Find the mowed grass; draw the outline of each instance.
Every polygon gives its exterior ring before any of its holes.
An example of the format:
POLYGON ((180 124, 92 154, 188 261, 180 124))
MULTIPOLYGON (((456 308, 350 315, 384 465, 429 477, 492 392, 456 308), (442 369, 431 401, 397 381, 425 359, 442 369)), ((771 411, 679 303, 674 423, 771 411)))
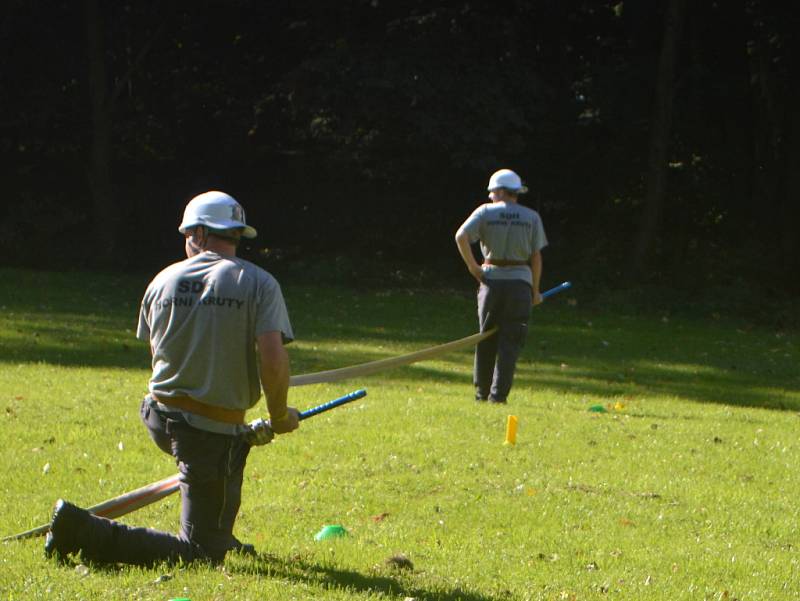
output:
MULTIPOLYGON (((291 389, 291 403, 302 410, 362 387, 368 397, 304 422, 298 432, 251 452, 236 536, 257 546, 258 558, 231 556, 221 568, 59 566, 42 558, 42 538, 0 545, 0 598, 7 599, 361 599, 535 599, 558 600, 611 599, 800 599, 798 504, 800 485, 798 332, 765 330, 742 321, 616 312, 613 306, 588 306, 577 286, 533 310, 531 331, 508 407, 478 405, 472 401, 470 349, 356 380, 291 389), (340 524, 349 531, 346 538, 317 542, 313 535, 325 524, 340 524), (504 445, 506 422, 510 413, 518 417, 517 445, 504 445)), ((90 274, 59 274, 4 270, 0 292, 0 403, 5 460, 0 467, 0 533, 7 536, 47 522, 53 502, 60 497, 88 506, 175 473, 175 465, 151 443, 137 415, 150 370, 147 347, 133 338, 139 299, 147 279, 90 274)), ((283 285, 298 340, 289 347, 296 375, 406 353, 475 333, 474 301, 467 283, 461 291, 363 290, 283 285)), ((178 521, 178 499, 173 497, 122 518, 127 523, 174 531, 178 521)), ((263 403, 249 417, 265 414, 263 403)))

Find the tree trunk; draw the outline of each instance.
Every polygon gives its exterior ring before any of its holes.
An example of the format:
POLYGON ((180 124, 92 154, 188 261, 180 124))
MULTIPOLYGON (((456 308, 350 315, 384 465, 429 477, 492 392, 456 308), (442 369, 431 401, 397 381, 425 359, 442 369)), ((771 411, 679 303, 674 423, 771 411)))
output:
POLYGON ((644 205, 634 248, 633 263, 634 276, 641 276, 654 246, 666 191, 668 151, 669 151, 674 101, 674 81, 685 12, 685 0, 669 0, 664 22, 664 30, 658 68, 656 92, 651 128, 647 181, 644 205))
POLYGON ((797 227, 796 195, 798 190, 797 174, 792 171, 798 164, 798 127, 793 118, 793 102, 796 98, 794 79, 786 77, 775 58, 774 51, 770 44, 769 31, 758 32, 753 36, 750 58, 752 89, 754 107, 753 166, 753 187, 751 203, 754 208, 754 221, 757 225, 754 235, 767 242, 757 260, 763 264, 763 272, 774 278, 785 278, 796 264, 797 259, 789 254, 794 248, 795 233, 786 229, 797 227))
POLYGON ((114 200, 111 171, 112 147, 112 109, 108 90, 105 58, 104 25, 97 0, 85 0, 89 67, 89 87, 91 100, 92 122, 91 146, 88 173, 89 184, 92 202, 93 229, 100 245, 98 257, 103 257, 105 262, 111 262, 115 255, 116 225, 116 209, 114 200))
POLYGON ((755 142, 754 101, 751 86, 751 70, 748 43, 751 39, 751 28, 745 0, 735 0, 719 4, 717 10, 721 13, 716 26, 725 33, 719 54, 726 58, 721 69, 729 74, 726 89, 726 105, 721 112, 724 135, 721 140, 728 163, 729 177, 725 178, 720 189, 730 210, 730 216, 726 219, 728 228, 733 227, 752 235, 753 224, 757 218, 757 204, 752 202, 754 185, 753 178, 754 146, 755 142))
POLYGON ((785 166, 785 185, 782 196, 781 218, 781 253, 784 265, 781 273, 796 291, 800 285, 800 245, 798 239, 800 228, 800 117, 795 108, 800 100, 800 86, 793 77, 788 87, 788 93, 785 105, 786 122, 785 127, 786 137, 784 143, 784 150, 786 155, 785 166))

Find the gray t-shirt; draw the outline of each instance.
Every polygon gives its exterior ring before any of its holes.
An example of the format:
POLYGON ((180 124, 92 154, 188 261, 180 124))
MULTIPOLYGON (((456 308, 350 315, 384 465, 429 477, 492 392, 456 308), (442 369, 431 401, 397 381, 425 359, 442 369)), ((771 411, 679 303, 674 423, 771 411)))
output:
POLYGON ((150 392, 159 397, 187 395, 206 404, 237 410, 245 410, 255 406, 261 394, 256 338, 265 332, 280 331, 286 344, 294 338, 282 292, 275 278, 254 264, 236 257, 226 257, 207 251, 165 268, 155 277, 146 290, 140 310, 137 338, 150 342, 152 353, 152 375, 149 385, 150 392))
MULTIPOLYGON (((493 202, 480 205, 459 228, 458 233, 467 232, 471 244, 479 240, 482 253, 485 259, 524 261, 530 262, 530 257, 548 244, 541 218, 536 211, 517 203, 493 202)), ((483 270, 485 279, 521 279, 532 285, 532 275, 529 266, 524 265, 503 267, 491 265, 484 265, 483 270)))

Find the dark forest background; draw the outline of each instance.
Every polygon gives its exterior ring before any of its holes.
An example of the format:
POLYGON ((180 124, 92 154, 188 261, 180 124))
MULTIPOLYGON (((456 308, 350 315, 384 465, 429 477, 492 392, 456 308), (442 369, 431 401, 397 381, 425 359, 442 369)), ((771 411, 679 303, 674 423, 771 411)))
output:
POLYGON ((742 293, 789 297, 800 290, 800 91, 797 78, 799 20, 796 5, 765 0, 486 1, 398 0, 171 2, 9 0, 0 11, 0 163, 4 172, 0 224, 0 258, 5 265, 52 269, 154 270, 181 256, 183 243, 176 229, 185 203, 196 193, 219 188, 238 198, 261 236, 242 253, 273 271, 361 281, 468 281, 452 238, 457 225, 484 199, 489 174, 502 166, 517 170, 532 190, 523 200, 541 213, 551 243, 544 256, 547 284, 573 278, 585 287, 631 288, 652 285, 723 295, 742 293))

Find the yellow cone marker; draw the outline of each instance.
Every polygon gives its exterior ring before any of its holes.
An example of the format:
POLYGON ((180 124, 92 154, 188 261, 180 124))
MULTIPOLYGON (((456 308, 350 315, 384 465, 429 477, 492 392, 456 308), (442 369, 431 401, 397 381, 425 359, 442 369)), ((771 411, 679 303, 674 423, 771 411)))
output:
POLYGON ((517 426, 518 422, 517 417, 513 415, 509 415, 507 419, 506 435, 505 438, 504 445, 515 445, 516 441, 517 426))

